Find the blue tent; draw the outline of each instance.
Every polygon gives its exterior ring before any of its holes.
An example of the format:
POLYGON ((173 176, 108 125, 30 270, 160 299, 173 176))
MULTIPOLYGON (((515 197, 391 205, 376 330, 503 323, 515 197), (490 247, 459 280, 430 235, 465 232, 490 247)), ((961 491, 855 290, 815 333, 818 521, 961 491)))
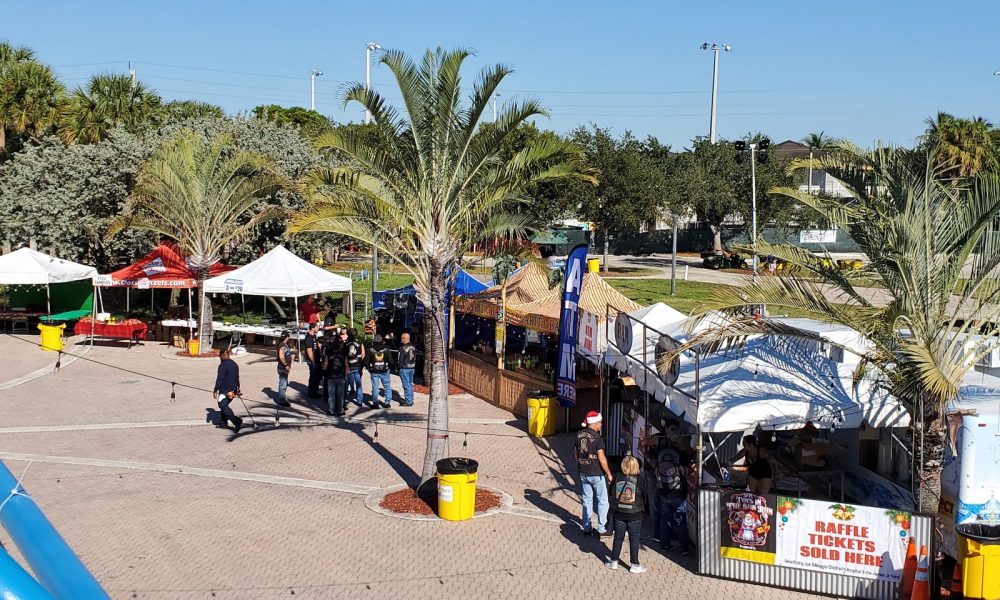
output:
MULTIPOLYGON (((453 279, 453 285, 449 288, 448 301, 450 305, 450 297, 480 292, 492 286, 492 282, 484 283, 475 278, 459 266, 453 279)), ((388 290, 377 291, 373 293, 373 309, 394 309, 393 302, 406 303, 410 297, 415 297, 415 289, 412 284, 404 287, 388 290)), ((423 310, 418 304, 418 310, 423 310)))

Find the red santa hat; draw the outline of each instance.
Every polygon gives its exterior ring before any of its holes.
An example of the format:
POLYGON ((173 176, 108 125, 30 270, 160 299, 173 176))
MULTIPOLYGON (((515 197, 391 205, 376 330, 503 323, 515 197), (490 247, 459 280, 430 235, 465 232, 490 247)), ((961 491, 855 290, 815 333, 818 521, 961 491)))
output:
POLYGON ((596 411, 591 411, 587 413, 584 422, 583 420, 582 426, 587 426, 593 424, 602 422, 602 417, 600 413, 596 411))

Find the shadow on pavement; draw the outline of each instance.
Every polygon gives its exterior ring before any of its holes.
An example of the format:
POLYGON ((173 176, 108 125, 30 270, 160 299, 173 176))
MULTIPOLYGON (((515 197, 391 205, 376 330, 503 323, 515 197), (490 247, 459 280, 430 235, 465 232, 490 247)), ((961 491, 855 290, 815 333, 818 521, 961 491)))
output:
POLYGON ((374 432, 378 430, 376 424, 370 435, 365 424, 351 420, 341 420, 337 427, 354 433, 363 440, 367 442, 374 452, 380 456, 399 476, 405 484, 411 487, 416 487, 420 480, 420 476, 404 461, 375 439, 374 432))
POLYGON ((581 552, 592 554, 597 560, 603 563, 610 554, 610 549, 611 537, 602 538, 594 534, 585 534, 576 523, 568 523, 560 526, 560 533, 568 540, 577 545, 581 552))

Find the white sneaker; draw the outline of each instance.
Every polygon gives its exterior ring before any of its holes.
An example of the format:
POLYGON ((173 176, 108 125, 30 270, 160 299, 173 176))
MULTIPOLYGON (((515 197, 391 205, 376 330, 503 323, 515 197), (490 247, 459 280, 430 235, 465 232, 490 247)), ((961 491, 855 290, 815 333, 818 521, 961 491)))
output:
POLYGON ((617 570, 619 568, 619 564, 617 560, 610 560, 606 562, 605 561, 605 566, 609 569, 613 570, 617 570))
POLYGON ((633 574, 638 574, 646 572, 647 569, 643 566, 639 564, 634 564, 629 567, 629 572, 633 574))

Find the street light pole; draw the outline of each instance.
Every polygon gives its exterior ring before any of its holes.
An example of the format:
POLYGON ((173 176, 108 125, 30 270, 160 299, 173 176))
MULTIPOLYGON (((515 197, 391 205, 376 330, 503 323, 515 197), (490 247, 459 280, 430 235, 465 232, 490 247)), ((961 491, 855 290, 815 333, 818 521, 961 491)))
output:
POLYGON ((752 250, 753 254, 752 261, 752 279, 753 283, 757 283, 758 268, 757 245, 757 216, 756 193, 756 178, 755 174, 756 152, 758 147, 758 143, 752 143, 748 145, 750 149, 751 165, 752 206, 752 250))
POLYGON ((713 50, 713 72, 712 89, 711 106, 710 129, 709 133, 710 143, 715 144, 716 138, 717 91, 719 52, 720 48, 726 52, 732 49, 730 45, 713 43, 711 45, 704 43, 699 47, 703 50, 713 50))
POLYGON ((675 213, 672 216, 673 225, 672 240, 671 274, 671 287, 670 296, 676 296, 676 269, 677 247, 677 223, 679 215, 675 213))
POLYGON ((311 73, 310 98, 310 110, 315 110, 315 83, 316 77, 324 75, 322 71, 315 69, 313 69, 311 73))
MULTIPOLYGON (((365 89, 367 93, 370 89, 370 56, 372 51, 376 51, 382 48, 377 42, 371 42, 366 45, 366 80, 365 89)), ((371 112, 366 108, 364 122, 365 124, 369 124, 371 119, 371 112)))
POLYGON ((495 93, 492 101, 493 123, 496 123, 497 119, 497 99, 500 95, 499 93, 495 93))
POLYGON ((809 177, 807 185, 807 190, 808 194, 812 194, 813 163, 813 153, 814 149, 811 145, 809 148, 809 168, 808 175, 809 177))

